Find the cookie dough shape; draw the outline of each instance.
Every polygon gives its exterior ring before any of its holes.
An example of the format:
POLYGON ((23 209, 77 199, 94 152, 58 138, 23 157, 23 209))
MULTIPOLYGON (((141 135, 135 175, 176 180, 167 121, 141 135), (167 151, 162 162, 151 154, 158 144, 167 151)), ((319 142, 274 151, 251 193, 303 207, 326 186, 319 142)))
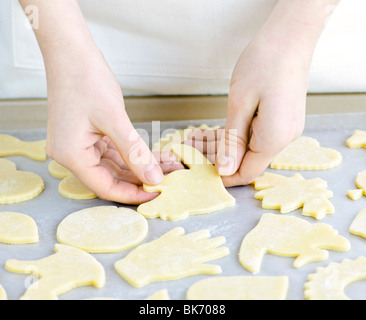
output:
POLYGON ((365 238, 366 238, 366 209, 364 209, 360 211, 355 218, 352 223, 349 230, 351 234, 357 235, 362 237, 365 238))
POLYGON ((48 169, 50 174, 55 177, 63 179, 59 184, 58 190, 60 194, 68 198, 81 200, 90 199, 96 198, 97 196, 83 184, 82 185, 81 181, 66 168, 57 163, 56 161, 52 160, 49 164, 48 169))
POLYGON ((176 227, 154 241, 141 245, 135 249, 124 258, 115 263, 115 267, 119 274, 135 287, 142 287, 152 282, 166 280, 171 280, 198 274, 217 274, 222 272, 221 267, 216 265, 203 264, 208 261, 220 258, 229 254, 228 248, 224 247, 217 248, 226 242, 225 237, 220 237, 209 239, 210 235, 209 230, 203 230, 189 234, 184 235, 184 229, 180 227, 176 227))
POLYGON ((44 183, 41 177, 33 173, 29 172, 22 171, 18 171, 14 162, 6 159, 0 159, 0 204, 22 202, 33 198, 39 195, 43 191, 44 187, 44 183))
POLYGON ((190 126, 185 129, 180 129, 176 130, 172 133, 169 133, 165 135, 157 142, 153 145, 152 151, 155 152, 170 152, 171 150, 171 146, 174 144, 180 144, 187 140, 190 133, 197 129, 205 130, 214 130, 219 129, 219 126, 215 126, 211 127, 205 124, 202 124, 202 125, 198 127, 190 126))
POLYGON ((146 219, 140 214, 133 210, 125 208, 120 208, 113 206, 100 206, 85 209, 75 212, 66 217, 59 225, 57 229, 57 237, 60 242, 64 244, 73 246, 88 252, 97 253, 116 252, 128 249, 138 244, 144 240, 148 231, 148 225, 146 219))
POLYGON ((39 241, 38 230, 37 226, 34 220, 29 216, 24 214, 12 212, 0 212, 0 242, 12 244, 17 244, 36 243, 39 241))
POLYGON ((274 158, 270 165, 271 168, 276 169, 303 170, 321 170, 330 169, 339 166, 342 162, 342 157, 340 153, 333 149, 320 147, 319 142, 314 138, 302 136, 295 140, 274 158))
POLYGON ((322 261, 328 259, 328 253, 325 249, 344 251, 350 250, 351 244, 346 238, 339 236, 337 231, 333 229, 330 225, 322 223, 312 224, 300 218, 289 216, 283 216, 267 213, 262 216, 257 226, 244 237, 239 253, 239 260, 243 267, 253 273, 258 273, 264 256, 267 252, 273 254, 291 257, 296 257, 293 266, 298 268, 310 262, 317 261, 322 261))
POLYGON ((89 254, 79 249, 67 245, 56 244, 55 249, 56 253, 48 257, 38 260, 32 261, 6 260, 5 268, 9 271, 17 273, 32 274, 36 275, 41 278, 29 286, 20 300, 57 300, 59 295, 68 291, 77 286, 83 286, 92 285, 98 288, 103 287, 105 283, 105 272, 103 266, 93 257, 89 254))
POLYGON ((191 169, 187 170, 179 170, 171 173, 164 178, 163 182, 155 186, 144 185, 144 190, 150 192, 160 192, 161 194, 153 200, 138 207, 137 211, 146 217, 151 218, 160 217, 161 219, 180 220, 185 218, 193 214, 203 214, 213 212, 235 204, 235 199, 228 193, 223 184, 221 178, 216 171, 215 167, 196 149, 186 145, 174 144, 172 148, 173 153, 187 165, 191 169))
POLYGON ((7 296, 6 292, 2 286, 0 284, 0 300, 7 300, 7 296))
POLYGON ((347 191, 347 196, 353 200, 357 200, 361 198, 364 194, 366 197, 366 170, 359 173, 358 174, 356 178, 356 182, 355 182, 358 189, 350 190, 347 191))
POLYGON ((361 147, 366 148, 366 131, 359 130, 355 130, 353 135, 349 138, 347 139, 346 144, 349 148, 359 148, 361 147))
POLYGON ((360 257, 355 260, 346 259, 339 263, 330 263, 327 267, 323 268, 324 267, 317 268, 316 273, 308 275, 308 282, 305 283, 305 298, 309 300, 350 300, 350 298, 345 295, 344 290, 350 284, 356 281, 366 279, 366 257, 360 257))
POLYGON ((325 217, 325 215, 334 213, 335 210, 333 205, 328 199, 333 198, 333 192, 327 189, 327 182, 319 178, 316 178, 307 180, 299 174, 296 174, 291 177, 287 177, 266 172, 266 173, 254 180, 254 189, 261 190, 254 195, 255 199, 262 200, 262 208, 267 209, 278 209, 282 213, 287 213, 302 208, 302 215, 306 216, 310 216, 320 220, 325 217))
POLYGON ((42 140, 29 142, 23 141, 13 136, 4 134, 0 134, 0 157, 4 156, 21 155, 28 157, 34 160, 41 161, 45 161, 47 157, 46 152, 46 140, 42 140))
POLYGON ((187 300, 285 300, 287 296, 289 282, 287 276, 270 277, 248 276, 231 276, 227 277, 213 277, 197 282, 190 287, 187 292, 187 300))

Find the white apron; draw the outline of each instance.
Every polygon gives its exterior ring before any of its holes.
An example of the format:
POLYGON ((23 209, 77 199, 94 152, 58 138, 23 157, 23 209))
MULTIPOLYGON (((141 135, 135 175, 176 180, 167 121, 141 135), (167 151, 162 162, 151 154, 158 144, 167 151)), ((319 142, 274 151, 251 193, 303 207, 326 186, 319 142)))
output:
MULTIPOLYGON (((237 58, 267 18, 277 1, 271 0, 79 0, 81 7, 95 40, 117 77, 125 95, 228 94, 231 74, 237 58)), ((366 92, 366 0, 343 0, 337 8, 319 42, 314 57, 310 77, 309 92, 366 92)), ((27 27, 27 19, 17 0, 3 0, 0 12, 0 98, 23 98, 46 97, 46 80, 42 57, 32 30, 27 27)))

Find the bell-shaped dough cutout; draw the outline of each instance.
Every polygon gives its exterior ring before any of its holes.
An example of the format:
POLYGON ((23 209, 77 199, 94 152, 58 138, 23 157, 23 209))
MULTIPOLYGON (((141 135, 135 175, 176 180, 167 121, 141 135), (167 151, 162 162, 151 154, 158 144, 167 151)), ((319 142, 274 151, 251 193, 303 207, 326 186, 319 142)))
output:
POLYGON ((312 224, 302 219, 295 217, 278 215, 267 213, 262 216, 257 226, 244 237, 239 254, 240 263, 249 271, 255 273, 259 272, 263 257, 266 253, 270 253, 283 256, 296 257, 293 266, 297 268, 314 261, 322 261, 328 259, 328 251, 324 249, 343 251, 349 251, 351 246, 349 241, 345 238, 339 235, 330 225, 322 223, 312 224))
POLYGON ((6 261, 5 268, 9 271, 17 273, 32 274, 37 275, 40 279, 31 284, 27 289, 21 300, 57 300, 59 295, 68 291, 75 287, 82 286, 92 285, 98 288, 103 287, 105 283, 105 272, 103 266, 92 256, 82 250, 69 246, 56 244, 55 249, 56 253, 40 260, 28 261, 10 260, 6 261))
POLYGON ((215 167, 196 149, 187 145, 173 144, 172 149, 173 153, 189 167, 189 170, 180 170, 170 173, 164 178, 163 182, 155 186, 144 185, 144 189, 149 192, 160 192, 161 194, 153 200, 138 207, 137 211, 146 217, 151 218, 160 217, 161 219, 180 220, 185 218, 193 214, 203 214, 213 212, 235 204, 235 199, 228 193, 223 184, 221 178, 216 171, 215 167))
POLYGON ((0 134, 0 157, 4 156, 21 155, 28 157, 34 160, 40 161, 44 161, 47 159, 46 150, 46 140, 32 141, 31 142, 23 141, 13 136, 4 134, 0 134))
POLYGON ((85 209, 75 212, 66 217, 59 225, 57 231, 57 238, 61 243, 73 246, 92 253, 112 252, 116 252, 128 249, 135 246, 144 240, 148 231, 148 225, 146 220, 142 215, 135 211, 127 208, 111 206, 100 206, 85 209))
POLYGON ((12 244, 17 244, 36 243, 39 241, 38 230, 37 226, 34 220, 29 216, 24 214, 12 212, 0 212, 0 242, 12 244))
POLYGON ((342 161, 342 157, 340 153, 333 149, 320 147, 319 142, 313 138, 302 136, 295 140, 274 158, 270 165, 271 168, 276 169, 303 170, 321 170, 330 169, 339 166, 342 161))
POLYGON ((0 159, 0 204, 22 202, 33 198, 39 195, 43 191, 44 187, 44 183, 41 177, 33 173, 29 172, 22 171, 18 171, 14 162, 6 159, 0 159))

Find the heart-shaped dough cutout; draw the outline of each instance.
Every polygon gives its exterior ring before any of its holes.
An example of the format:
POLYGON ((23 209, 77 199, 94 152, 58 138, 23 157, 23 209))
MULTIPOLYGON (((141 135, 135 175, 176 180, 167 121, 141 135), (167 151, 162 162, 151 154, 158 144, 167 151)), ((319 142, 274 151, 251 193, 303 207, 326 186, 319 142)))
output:
POLYGON ((270 166, 274 169, 304 170, 322 170, 336 167, 342 163, 342 155, 337 151, 333 149, 320 147, 319 142, 313 138, 302 136, 295 140, 274 158, 270 166))

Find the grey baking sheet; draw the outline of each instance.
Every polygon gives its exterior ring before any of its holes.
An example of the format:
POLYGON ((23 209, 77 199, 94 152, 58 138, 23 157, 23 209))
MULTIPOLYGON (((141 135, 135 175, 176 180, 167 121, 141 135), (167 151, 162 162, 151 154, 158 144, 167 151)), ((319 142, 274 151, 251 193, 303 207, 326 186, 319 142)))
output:
MULTIPOLYGON (((350 240, 352 247, 349 252, 329 251, 329 260, 311 263, 297 269, 293 268, 294 258, 265 254, 259 275, 276 276, 288 275, 289 279, 288 299, 293 300, 304 299, 304 285, 309 274, 315 272, 317 267, 327 266, 331 262, 340 262, 346 258, 353 259, 366 254, 366 239, 348 233, 349 227, 353 219, 361 209, 366 208, 366 196, 357 201, 350 200, 346 195, 347 189, 355 189, 355 178, 358 172, 366 169, 366 149, 350 149, 346 147, 345 142, 355 129, 366 129, 366 113, 351 114, 313 115, 307 116, 305 135, 318 139, 322 146, 335 148, 343 155, 343 164, 335 169, 320 171, 305 171, 299 172, 306 178, 318 177, 327 181, 330 190, 334 192, 333 203, 337 211, 332 215, 327 215, 321 222, 328 223, 350 240)), ((0 212, 13 211, 27 214, 34 218, 38 226, 40 239, 39 244, 19 245, 0 244, 0 283, 5 289, 9 299, 18 299, 24 293, 26 285, 33 281, 29 275, 11 273, 4 268, 7 259, 34 260, 54 254, 54 246, 57 242, 56 233, 57 226, 67 215, 84 208, 102 205, 117 205, 100 199, 84 200, 67 199, 57 192, 59 180, 51 176, 47 169, 49 159, 45 162, 37 162, 21 156, 6 157, 15 162, 18 169, 38 173, 45 180, 45 190, 37 198, 16 204, 0 205, 0 212)), ((248 276, 253 275, 242 267, 238 260, 238 252, 243 238, 258 222, 263 213, 270 212, 281 214, 276 210, 266 210, 261 208, 261 202, 253 198, 255 192, 251 186, 229 188, 228 190, 237 200, 236 206, 208 214, 191 216, 181 221, 163 221, 159 219, 148 219, 149 231, 144 243, 155 239, 174 227, 181 226, 188 233, 207 228, 213 237, 226 236, 226 245, 230 250, 230 255, 210 262, 221 266, 223 270, 222 276, 248 276)), ((107 297, 121 299, 143 299, 161 289, 167 289, 171 299, 185 299, 187 289, 196 282, 211 276, 200 275, 169 281, 156 282, 141 288, 135 288, 122 278, 114 268, 114 263, 129 253, 131 250, 110 254, 92 254, 95 258, 103 264, 106 272, 106 284, 104 288, 84 287, 76 288, 60 296, 60 299, 86 299, 100 297, 107 297)), ((203 120, 188 122, 162 122, 159 129, 156 123, 135 123, 136 128, 144 129, 140 132, 146 139, 153 134, 153 126, 155 139, 157 130, 186 128, 189 124, 197 125, 204 123, 211 125, 224 125, 224 120, 203 120)), ((0 133, 8 133, 25 140, 36 140, 45 138, 46 130, 4 131, 0 129, 0 133)), ((359 281, 346 288, 346 294, 352 299, 366 299, 366 281, 359 281)), ((311 217, 303 217, 300 209, 287 215, 297 216, 313 223, 319 222, 311 217)), ((270 171, 288 176, 293 175, 295 171, 267 169, 270 171)))

